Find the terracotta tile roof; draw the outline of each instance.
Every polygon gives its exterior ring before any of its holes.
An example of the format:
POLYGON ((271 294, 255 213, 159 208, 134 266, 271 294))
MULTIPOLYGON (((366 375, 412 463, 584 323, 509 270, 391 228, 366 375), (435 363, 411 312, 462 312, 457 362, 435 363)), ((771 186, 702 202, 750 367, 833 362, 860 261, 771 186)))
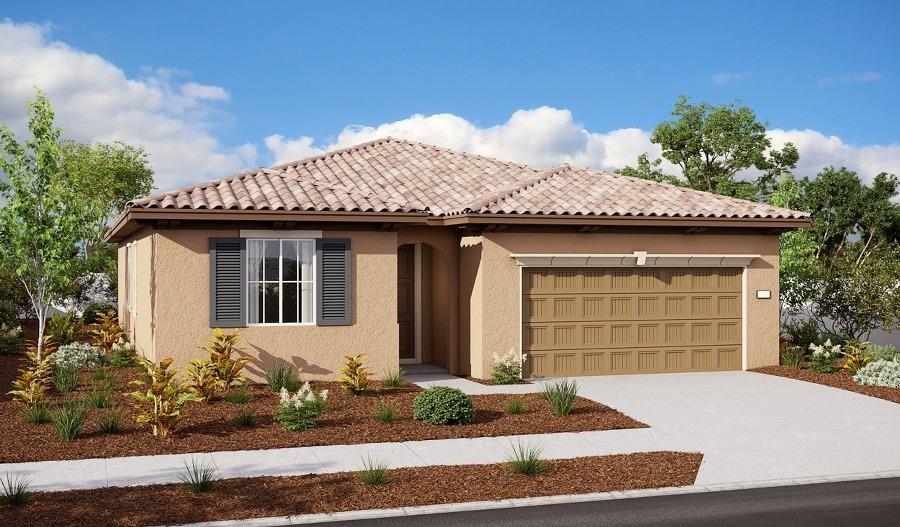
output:
POLYGON ((253 170, 186 188, 149 196, 132 202, 134 208, 312 211, 345 212, 427 213, 434 216, 481 214, 740 218, 797 219, 809 217, 805 213, 629 177, 566 165, 540 170, 528 166, 394 138, 387 138, 266 169, 253 170))

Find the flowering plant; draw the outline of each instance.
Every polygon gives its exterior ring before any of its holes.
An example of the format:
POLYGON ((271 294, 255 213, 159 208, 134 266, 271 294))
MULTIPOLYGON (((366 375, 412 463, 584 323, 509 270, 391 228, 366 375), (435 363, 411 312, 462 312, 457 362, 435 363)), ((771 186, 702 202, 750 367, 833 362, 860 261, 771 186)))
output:
POLYGON ((517 384, 521 378, 523 361, 525 360, 511 348, 506 354, 502 355, 494 353, 492 357, 491 375, 492 381, 496 384, 517 384))
POLYGON ((321 415, 327 407, 328 390, 323 390, 317 394, 313 391, 308 382, 305 382, 295 394, 291 395, 287 389, 282 388, 280 394, 280 402, 275 417, 286 430, 299 431, 308 430, 315 427, 321 415))
POLYGON ((831 339, 828 339, 823 345, 817 345, 812 343, 808 346, 812 353, 810 357, 810 364, 809 369, 816 372, 823 373, 832 373, 838 370, 837 362, 841 352, 841 344, 832 344, 831 339))

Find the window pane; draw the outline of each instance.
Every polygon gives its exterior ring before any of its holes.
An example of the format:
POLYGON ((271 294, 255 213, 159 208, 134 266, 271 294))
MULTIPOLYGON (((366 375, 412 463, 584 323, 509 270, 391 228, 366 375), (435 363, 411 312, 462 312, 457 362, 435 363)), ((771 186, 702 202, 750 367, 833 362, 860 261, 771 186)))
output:
POLYGON ((256 283, 248 284, 248 303, 247 314, 248 318, 247 322, 251 324, 260 323, 263 319, 263 293, 261 284, 256 283))
POLYGON ((264 281, 279 281, 279 270, 280 244, 279 240, 265 240, 265 262, 264 266, 265 268, 264 281))
POLYGON ((248 262, 248 281, 261 281, 263 278, 263 255, 264 245, 262 241, 258 240, 250 240, 247 242, 248 262))
POLYGON ((282 323, 297 323, 298 303, 298 298, 297 294, 298 290, 298 283, 284 283, 282 286, 282 323))
POLYGON ((305 281, 313 281, 313 264, 315 252, 315 241, 300 241, 301 257, 301 275, 300 280, 305 281))
POLYGON ((301 283, 301 290, 300 306, 301 312, 301 322, 308 323, 314 322, 313 295, 313 284, 307 283, 301 283))
POLYGON ((263 322, 268 323, 279 323, 279 284, 273 284, 268 283, 263 284, 264 290, 264 299, 263 297, 264 313, 263 322))
POLYGON ((296 281, 298 272, 298 242, 295 240, 284 240, 282 243, 282 281, 296 281))

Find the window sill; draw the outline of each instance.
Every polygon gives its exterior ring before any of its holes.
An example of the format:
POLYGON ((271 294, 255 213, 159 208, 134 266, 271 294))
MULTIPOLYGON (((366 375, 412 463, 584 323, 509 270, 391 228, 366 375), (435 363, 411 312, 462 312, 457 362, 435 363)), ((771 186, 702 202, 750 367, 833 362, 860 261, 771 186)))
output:
POLYGON ((308 322, 306 323, 264 323, 246 324, 246 327, 314 327, 318 325, 313 322, 308 322))

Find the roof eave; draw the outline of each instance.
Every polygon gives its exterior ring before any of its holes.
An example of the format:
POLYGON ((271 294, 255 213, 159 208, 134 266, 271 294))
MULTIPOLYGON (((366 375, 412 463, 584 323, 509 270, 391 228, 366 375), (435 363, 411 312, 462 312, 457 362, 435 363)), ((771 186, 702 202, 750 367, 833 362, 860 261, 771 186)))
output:
POLYGON ((551 224, 560 225, 662 226, 677 227, 735 227, 793 229, 808 227, 812 221, 808 218, 767 218, 745 217, 685 217, 572 215, 476 214, 462 214, 445 217, 443 224, 448 225, 508 224, 527 225, 551 224))

